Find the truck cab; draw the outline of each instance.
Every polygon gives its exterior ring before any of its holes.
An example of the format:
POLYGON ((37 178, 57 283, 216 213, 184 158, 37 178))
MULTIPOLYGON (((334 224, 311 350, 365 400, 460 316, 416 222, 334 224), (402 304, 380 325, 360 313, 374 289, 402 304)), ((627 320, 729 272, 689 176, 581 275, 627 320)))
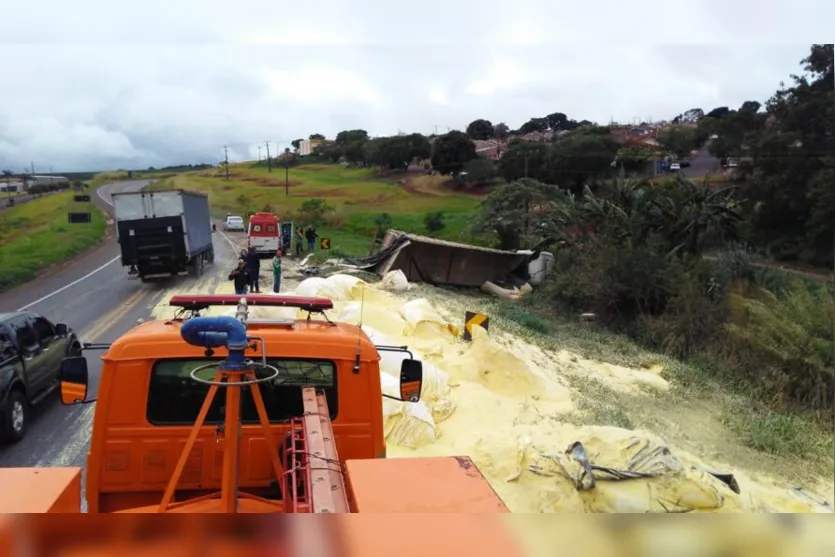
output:
MULTIPOLYGON (((101 357, 103 363, 89 455, 86 491, 89 512, 115 512, 159 503, 187 437, 194 426, 210 387, 191 378, 195 368, 198 378, 211 379, 214 366, 229 355, 226 349, 207 350, 184 342, 181 329, 188 319, 140 323, 108 347, 101 357)), ((253 339, 244 353, 255 362, 263 361, 280 371, 277 377, 258 384, 273 433, 286 445, 293 417, 304 415, 303 388, 312 387, 324 397, 340 459, 374 459, 386 457, 378 347, 355 325, 317 320, 247 320, 247 334, 253 339)), ((177 496, 202 496, 220 488, 224 451, 224 401, 218 396, 211 405, 184 468, 178 487, 177 496)), ((281 498, 280 490, 272 476, 266 438, 260 426, 252 394, 244 391, 241 399, 240 488, 260 497, 281 498)), ((87 381, 73 378, 86 376, 86 359, 70 358, 67 362, 72 385, 84 385, 87 381)), ((61 389, 64 404, 86 399, 86 389, 68 388, 61 389)), ((276 299, 280 297, 264 295, 247 297, 252 299, 276 299)), ((264 377, 263 371, 256 371, 259 380, 264 377)))

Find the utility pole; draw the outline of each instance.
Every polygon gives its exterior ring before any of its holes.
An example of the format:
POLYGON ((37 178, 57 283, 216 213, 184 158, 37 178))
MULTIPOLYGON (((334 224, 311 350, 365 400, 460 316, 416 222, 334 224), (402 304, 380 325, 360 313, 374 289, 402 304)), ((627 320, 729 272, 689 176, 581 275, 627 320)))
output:
POLYGON ((229 180, 229 174, 228 163, 229 165, 228 156, 228 146, 224 144, 224 149, 225 157, 224 161, 225 170, 225 174, 226 180, 229 180))
POLYGON ((269 141, 265 141, 267 156, 268 173, 269 172, 271 172, 271 165, 269 147, 269 141))
POLYGON ((258 160, 260 163, 261 159, 261 152, 262 146, 260 145, 258 145, 258 160))
POLYGON ((34 162, 30 162, 31 168, 31 174, 34 175, 35 173, 35 171, 34 162))

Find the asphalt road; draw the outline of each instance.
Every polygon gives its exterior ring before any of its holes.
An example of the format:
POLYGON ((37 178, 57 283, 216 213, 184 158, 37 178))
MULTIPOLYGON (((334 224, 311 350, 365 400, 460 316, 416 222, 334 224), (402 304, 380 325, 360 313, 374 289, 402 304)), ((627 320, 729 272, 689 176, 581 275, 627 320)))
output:
MULTIPOLYGON (((66 323, 76 331, 83 342, 112 342, 137 324, 138 320, 147 318, 154 307, 169 294, 171 288, 182 289, 199 281, 212 280, 228 272, 237 256, 237 250, 219 230, 214 239, 216 263, 206 268, 202 278, 178 277, 164 282, 144 284, 137 280, 128 279, 127 270, 121 266, 118 245, 112 236, 100 247, 32 283, 0 295, 0 311, 14 311, 23 308, 42 314, 57 323, 66 323)), ((26 437, 19 444, 0 446, 0 467, 57 466, 84 466, 90 439, 95 404, 68 407, 61 405, 57 391, 34 408, 30 416, 26 437)), ((147 182, 118 182, 98 189, 97 205, 112 214, 111 193, 141 190, 147 182)), ((101 365, 99 352, 87 351, 90 380, 89 398, 94 398, 97 394, 101 365)))
POLYGON ((709 142, 690 157, 691 165, 682 169, 685 176, 702 176, 715 173, 720 169, 720 159, 714 157, 709 154, 708 149, 709 142))
MULTIPOLYGON (((38 198, 38 196, 31 194, 25 194, 12 197, 15 202, 15 206, 20 205, 38 198)), ((0 213, 4 210, 9 208, 8 201, 9 197, 6 192, 0 192, 0 213)), ((40 195, 50 195, 50 193, 45 194, 40 195)))

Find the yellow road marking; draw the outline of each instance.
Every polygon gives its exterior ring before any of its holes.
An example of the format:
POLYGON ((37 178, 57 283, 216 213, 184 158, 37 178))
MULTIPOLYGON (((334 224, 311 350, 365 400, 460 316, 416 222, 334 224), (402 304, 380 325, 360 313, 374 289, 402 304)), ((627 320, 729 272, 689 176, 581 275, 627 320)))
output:
POLYGON ((143 286, 120 304, 95 322, 91 327, 84 331, 79 336, 83 343, 85 341, 90 342, 97 340, 104 332, 115 324, 124 314, 128 310, 142 299, 149 291, 147 287, 143 286))

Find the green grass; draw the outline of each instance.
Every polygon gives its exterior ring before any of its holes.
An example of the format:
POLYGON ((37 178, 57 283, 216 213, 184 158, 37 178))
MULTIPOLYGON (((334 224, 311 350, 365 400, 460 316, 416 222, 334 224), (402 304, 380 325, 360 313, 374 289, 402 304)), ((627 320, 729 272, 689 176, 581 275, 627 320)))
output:
POLYGON ((73 256, 100 241, 106 229, 105 219, 101 212, 88 203, 81 204, 73 201, 74 192, 68 191, 48 195, 5 210, 0 219, 0 292, 33 279, 40 270, 73 256), (68 224, 67 213, 91 211, 92 224, 68 224))
POLYGON ((465 229, 480 201, 477 197, 446 192, 414 193, 394 182, 376 178, 372 170, 351 168, 330 164, 309 164, 289 169, 289 195, 285 195, 285 170, 277 167, 270 173, 264 166, 230 165, 230 180, 225 180, 222 169, 214 169, 183 174, 167 178, 154 184, 151 189, 185 189, 208 193, 213 214, 220 218, 227 212, 242 214, 251 211, 270 210, 284 220, 299 221, 298 209, 306 199, 324 198, 335 210, 325 216, 325 223, 318 228, 320 237, 329 237, 332 242, 331 252, 316 257, 361 256, 367 255, 375 228, 375 219, 384 212, 390 215, 392 228, 420 234, 429 234, 425 228, 424 219, 427 213, 439 211, 444 213, 444 229, 430 235, 449 240, 465 240, 465 229))

